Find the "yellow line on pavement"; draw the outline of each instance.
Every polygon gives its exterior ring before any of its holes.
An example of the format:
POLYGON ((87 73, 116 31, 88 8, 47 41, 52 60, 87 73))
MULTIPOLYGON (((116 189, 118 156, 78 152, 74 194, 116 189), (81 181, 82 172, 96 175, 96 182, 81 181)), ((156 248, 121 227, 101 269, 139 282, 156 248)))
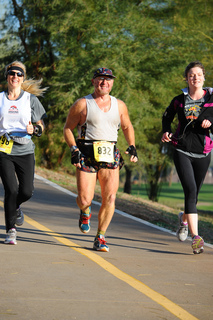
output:
MULTIPOLYGON (((101 257, 97 254, 83 248, 82 247, 58 234, 34 220, 29 217, 25 215, 25 220, 27 223, 51 236, 61 243, 71 248, 77 252, 85 256, 97 264, 102 268, 113 275, 117 278, 123 281, 128 284, 135 289, 148 297, 163 307, 178 318, 182 320, 200 320, 195 317, 173 302, 157 292, 150 288, 146 285, 140 281, 127 274, 116 267, 101 257)), ((0 200, 0 206, 4 206, 3 202, 0 200)))
POLYGON ((42 231, 56 239, 56 240, 69 247, 93 261, 108 272, 115 276, 117 278, 125 282, 138 291, 142 293, 163 307, 178 318, 182 320, 197 320, 199 319, 193 316, 182 308, 168 299, 164 296, 153 290, 143 283, 122 271, 101 257, 97 254, 83 248, 82 247, 58 234, 27 216, 25 214, 25 221, 36 228, 42 231))

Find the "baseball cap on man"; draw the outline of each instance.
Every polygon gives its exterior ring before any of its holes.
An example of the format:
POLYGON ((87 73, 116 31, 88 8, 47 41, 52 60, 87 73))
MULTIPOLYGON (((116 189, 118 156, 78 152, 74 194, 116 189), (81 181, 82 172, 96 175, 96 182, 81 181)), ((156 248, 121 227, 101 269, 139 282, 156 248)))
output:
POLYGON ((113 78, 117 78, 112 74, 112 70, 105 68, 98 68, 94 73, 93 79, 100 76, 105 76, 113 78))

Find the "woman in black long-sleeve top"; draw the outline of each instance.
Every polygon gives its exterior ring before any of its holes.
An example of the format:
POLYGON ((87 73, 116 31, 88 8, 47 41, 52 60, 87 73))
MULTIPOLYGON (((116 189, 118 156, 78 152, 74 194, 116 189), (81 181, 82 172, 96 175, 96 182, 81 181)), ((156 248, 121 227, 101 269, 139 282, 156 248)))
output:
POLYGON ((162 142, 171 142, 175 148, 174 155, 174 163, 180 180, 182 185, 185 197, 185 205, 184 212, 179 212, 179 227, 177 231, 177 236, 180 241, 186 240, 188 233, 188 226, 192 237, 192 245, 193 253, 203 253, 204 240, 198 234, 198 216, 196 207, 198 196, 210 163, 211 157, 211 151, 213 147, 213 142, 210 136, 210 132, 213 128, 213 101, 212 88, 203 88, 205 77, 205 70, 203 66, 198 60, 190 63, 185 70, 185 78, 189 87, 182 90, 184 92, 174 98, 164 113, 162 121, 163 131, 162 142), (171 129, 171 124, 176 114, 177 114, 179 122, 175 133, 173 135, 171 129))

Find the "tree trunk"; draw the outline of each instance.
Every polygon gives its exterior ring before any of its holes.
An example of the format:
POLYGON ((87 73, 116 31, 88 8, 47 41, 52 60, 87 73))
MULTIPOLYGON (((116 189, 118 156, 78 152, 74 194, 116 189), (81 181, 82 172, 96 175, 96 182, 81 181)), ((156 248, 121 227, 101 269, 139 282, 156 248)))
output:
POLYGON ((132 194, 131 193, 131 176, 132 172, 129 167, 125 165, 124 167, 126 171, 126 180, 124 186, 124 193, 132 194))

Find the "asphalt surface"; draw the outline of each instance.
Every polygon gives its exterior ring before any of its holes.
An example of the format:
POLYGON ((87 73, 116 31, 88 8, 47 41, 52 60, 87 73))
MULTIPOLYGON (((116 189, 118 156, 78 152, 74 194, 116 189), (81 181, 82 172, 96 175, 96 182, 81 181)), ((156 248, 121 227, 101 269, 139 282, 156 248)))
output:
POLYGON ((76 195, 36 175, 34 196, 21 207, 25 215, 25 223, 18 228, 17 245, 4 245, 5 233, 3 203, 3 189, 0 183, 0 320, 73 320, 121 320, 125 319, 138 320, 176 319, 191 320, 209 320, 213 318, 213 246, 206 245, 204 254, 194 255, 191 248, 191 243, 188 239, 182 243, 177 240, 174 234, 116 210, 115 214, 107 232, 106 239, 110 249, 109 253, 97 252, 92 249, 97 227, 97 217, 100 206, 96 201, 92 205, 91 229, 89 234, 82 234, 78 227, 79 211, 76 204, 76 195))

